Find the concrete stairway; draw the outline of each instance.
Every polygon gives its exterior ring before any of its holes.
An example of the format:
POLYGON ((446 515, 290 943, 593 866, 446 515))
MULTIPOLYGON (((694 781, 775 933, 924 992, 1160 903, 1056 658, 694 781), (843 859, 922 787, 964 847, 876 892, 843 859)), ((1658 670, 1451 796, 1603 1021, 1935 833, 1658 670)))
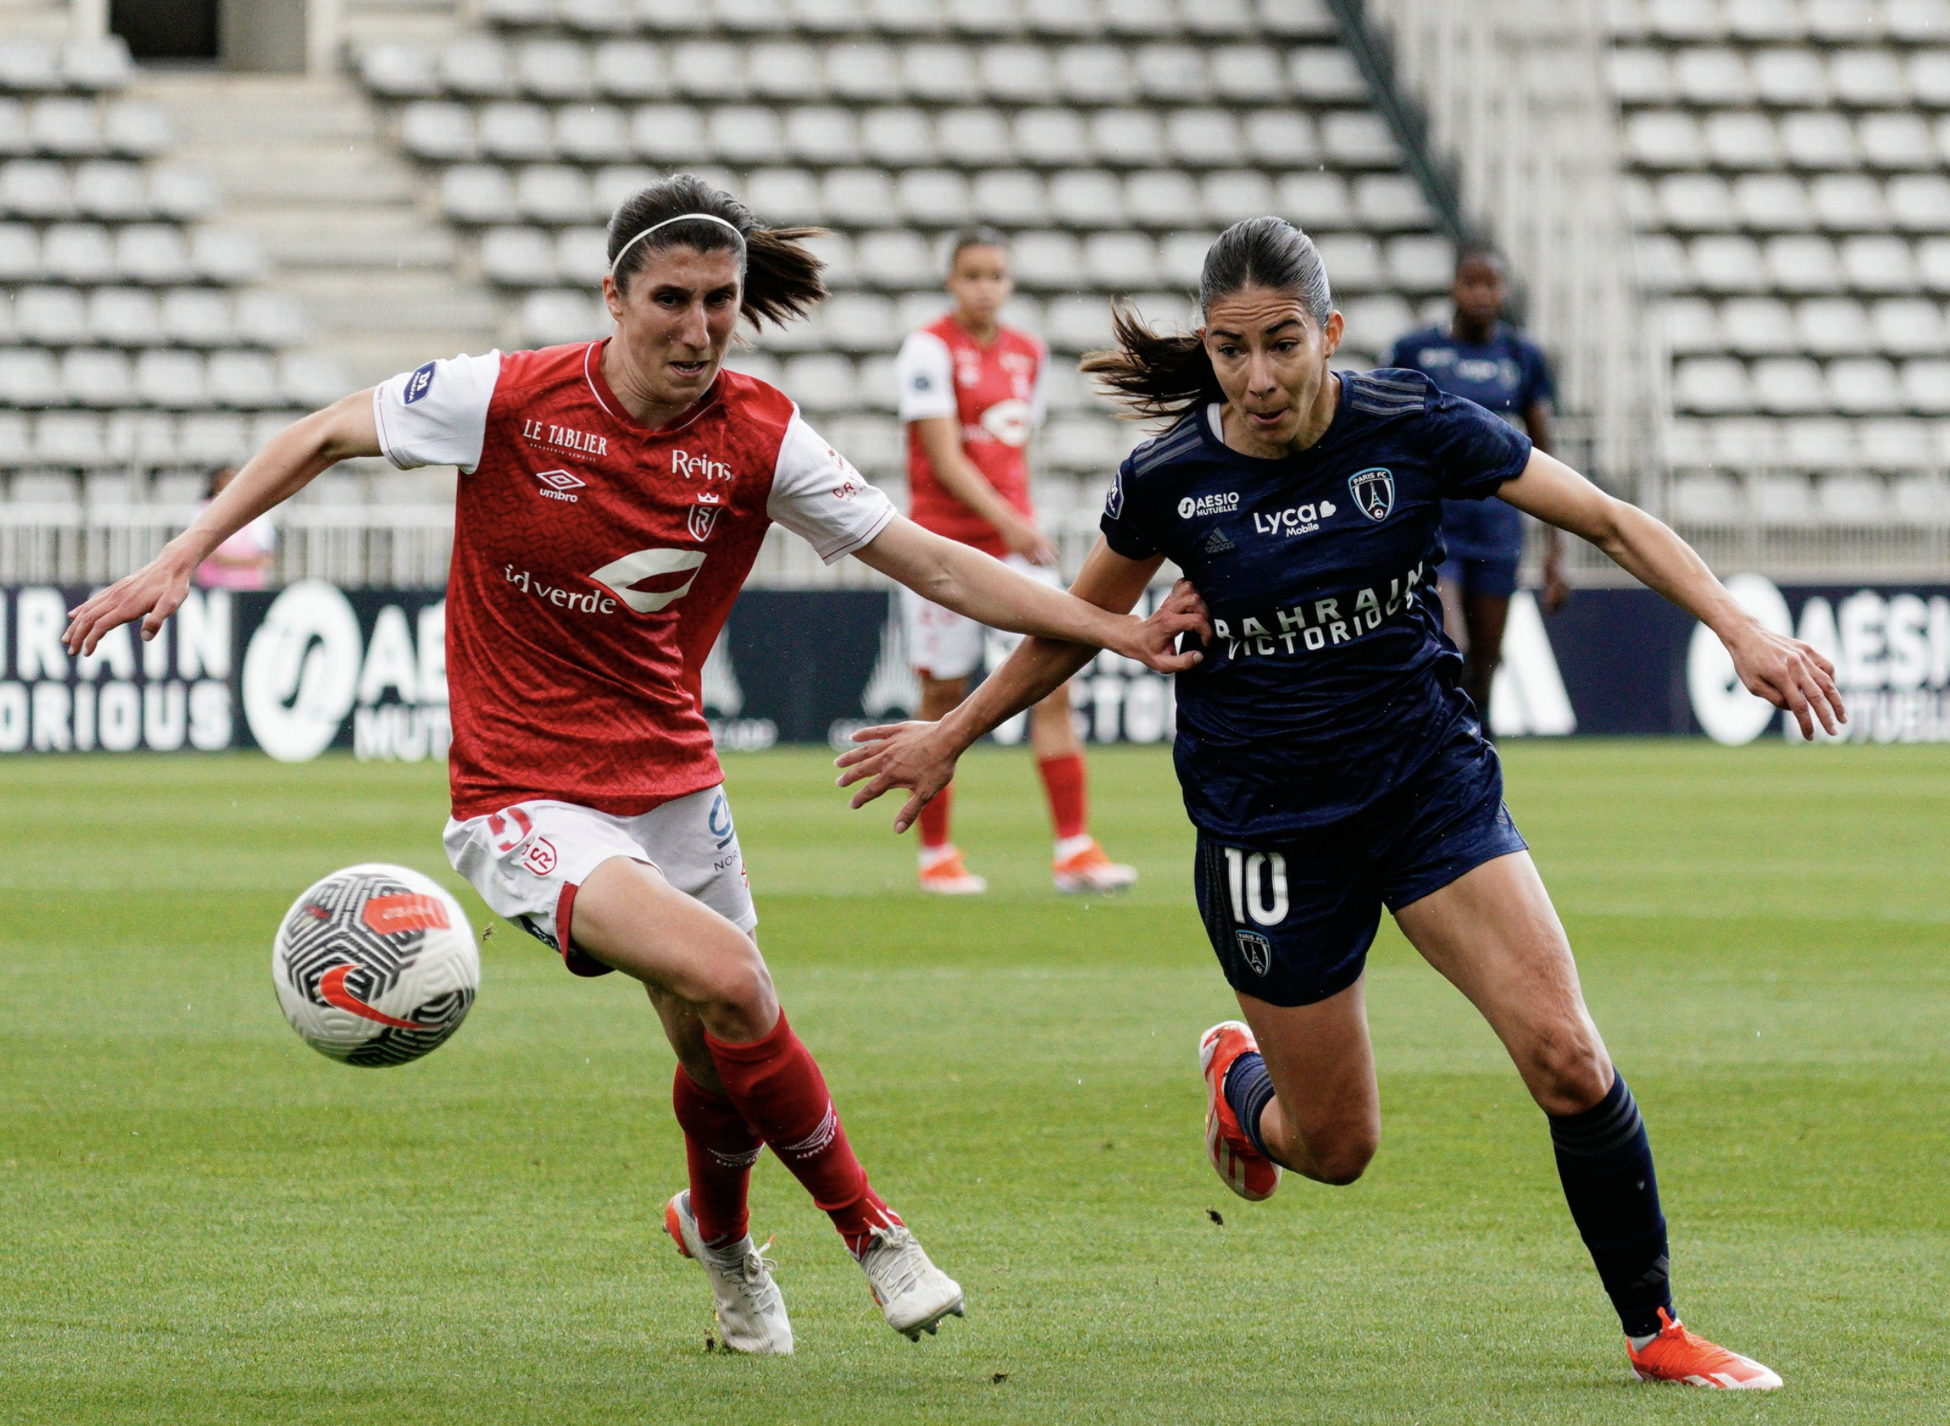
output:
POLYGON ((439 216, 430 188, 381 130, 380 119, 351 78, 343 74, 277 75, 145 71, 129 92, 166 107, 179 138, 173 157, 202 169, 219 185, 226 199, 218 220, 256 233, 271 263, 268 285, 299 297, 311 316, 318 348, 340 356, 353 383, 364 385, 436 357, 500 345, 508 309, 490 288, 466 271, 455 236, 439 216))

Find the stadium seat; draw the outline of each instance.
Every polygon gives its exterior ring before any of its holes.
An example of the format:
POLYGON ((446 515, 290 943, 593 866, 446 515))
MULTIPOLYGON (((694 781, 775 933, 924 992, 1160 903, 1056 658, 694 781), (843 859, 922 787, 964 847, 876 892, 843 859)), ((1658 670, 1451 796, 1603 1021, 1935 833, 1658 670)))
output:
POLYGON ((400 141, 407 152, 417 158, 434 161, 449 162, 473 158, 477 152, 473 110, 466 105, 440 102, 417 102, 408 105, 400 114, 400 141))
POLYGON ((1323 170, 1303 170, 1282 175, 1276 186, 1273 210, 1311 232, 1354 226, 1355 221, 1354 203, 1347 180, 1339 173, 1323 170))
POLYGON ((62 157, 84 157, 104 152, 106 146, 97 107, 92 100, 63 97, 52 97, 36 100, 29 110, 28 135, 32 148, 40 153, 62 157))
POLYGON ((1131 66, 1124 50, 1113 44, 1063 46, 1056 54, 1055 92, 1057 96, 1083 104, 1107 104, 1127 101, 1135 91, 1131 66))
POLYGON ((1746 509, 1739 485, 1730 476, 1704 473, 1684 475, 1675 479, 1672 489, 1673 514, 1680 522, 1698 524, 1735 524, 1743 518, 1746 509))
POLYGON ((1913 50, 1908 54, 1906 63, 1908 84, 1915 102, 1931 109, 1950 107, 1950 49, 1932 47, 1913 50))
POLYGON ((1840 267, 1847 284, 1857 291, 1876 293, 1906 293, 1918 290, 1919 281, 1909 245, 1904 239, 1891 234, 1849 236, 1839 244, 1840 267))
POLYGON ((1665 224, 1680 231, 1701 232, 1725 231, 1736 225, 1736 211, 1733 196, 1724 178, 1716 174, 1690 172, 1664 177, 1657 185, 1657 206, 1665 224))
POLYGON ((0 406, 32 408, 54 404, 60 400, 60 382, 53 353, 45 350, 30 348, 0 348, 0 406))
POLYGON ((1666 40, 1707 41, 1723 38, 1727 33, 1726 19, 1715 0, 1642 0, 1643 18, 1646 33, 1666 40))
POLYGON ((843 164, 859 162, 860 150, 854 116, 845 109, 826 106, 811 106, 792 109, 787 115, 784 133, 784 147, 793 159, 816 164, 843 164))
POLYGON ((1817 51, 1797 46, 1757 48, 1752 55, 1752 74, 1758 96, 1772 106, 1818 108, 1830 102, 1826 70, 1817 51))
POLYGON ((1890 493, 1890 508, 1892 516, 1909 524, 1922 525, 1938 525, 1950 522, 1950 483, 1940 473, 1901 477, 1893 483, 1890 493))
POLYGON ((965 103, 977 99, 982 91, 975 57, 967 47, 958 44, 925 43, 905 46, 900 54, 901 92, 929 104, 965 103))
POLYGON ((27 135, 26 105, 17 98, 0 95, 0 156, 21 156, 31 153, 31 145, 27 135))
POLYGON ((1849 414, 1860 415, 1892 413, 1906 409, 1907 405, 1894 365, 1882 357, 1869 356, 1840 359, 1830 363, 1827 372, 1829 390, 1836 408, 1849 414))
POLYGON ((62 87, 63 82, 58 55, 54 48, 37 39, 25 35, 10 37, 6 45, 0 47, 0 88, 17 92, 54 91, 62 87))
POLYGON ((632 157, 634 152, 627 118, 622 110, 606 105, 575 105, 558 110, 555 117, 555 148, 564 159, 585 164, 621 162, 632 157))
POLYGON ((855 242, 855 258, 861 279, 874 286, 898 291, 940 281, 941 266, 930 244, 919 234, 909 229, 894 228, 864 235, 855 242))
POLYGON ((1340 305, 1346 324, 1345 344, 1364 350, 1386 353, 1397 340, 1415 327, 1414 312, 1406 300, 1396 294, 1379 294, 1352 299, 1340 305))
MULTIPOLYGON (((1784 160, 1783 144, 1774 123, 1767 115, 1749 110, 1723 110, 1708 115, 1701 129, 1705 153, 1713 162, 1730 169, 1769 169, 1781 166, 1784 160)), ((1789 121, 1799 118, 1812 120, 1817 125, 1836 116, 1817 115, 1789 116, 1789 121)), ((1700 159, 1695 158, 1682 162, 1668 163, 1667 167, 1694 167, 1700 159)), ((1847 129, 1844 121, 1839 131, 1846 137, 1847 129)))
POLYGON ((275 349, 283 349, 297 346, 308 340, 312 334, 304 309, 296 299, 283 293, 245 291, 237 294, 235 301, 236 341, 275 349))
POLYGON ((1860 46, 1834 49, 1828 56, 1828 73, 1834 97, 1848 107, 1887 108, 1906 106, 1911 100, 1907 71, 1897 53, 1881 47, 1860 46))
POLYGON ((818 179, 811 172, 796 168, 755 169, 747 178, 744 195, 747 204, 762 222, 774 224, 791 223, 818 223, 822 218, 822 208, 818 179))
POLYGON ((134 376, 136 393, 144 403, 168 409, 180 410, 207 405, 209 395, 202 356, 192 352, 166 349, 152 349, 141 352, 136 358, 134 376))
POLYGON ((1083 118, 1074 110, 1063 108, 1039 108, 1025 111, 1017 115, 1013 126, 1014 150, 1022 161, 1051 166, 1074 162, 1077 154, 1087 151, 1088 142, 1083 118))
POLYGON ((555 244, 558 271, 563 281, 596 289, 608 271, 607 232, 601 227, 580 226, 566 229, 556 235, 555 244))
POLYGON ((121 162, 88 162, 77 166, 74 175, 74 205, 79 212, 91 217, 112 221, 134 221, 154 216, 146 184, 139 166, 121 162))
POLYGON ((1778 133, 1782 152, 1789 165, 1803 169, 1842 169, 1854 167, 1862 161, 1854 130, 1846 116, 1828 110, 1788 112, 1779 120, 1778 133))
POLYGON ((1819 412, 1830 405, 1831 395, 1822 368, 1816 362, 1800 357, 1776 357, 1757 360, 1751 368, 1752 389, 1758 405, 1762 410, 1785 415, 1819 412))
POLYGON ((66 166, 56 162, 29 160, 16 160, 0 166, 0 213, 10 218, 57 219, 71 217, 77 212, 72 179, 66 166))
POLYGON ((597 339, 607 333, 608 319, 594 299, 585 293, 572 291, 539 291, 530 293, 523 301, 520 310, 519 323, 523 342, 544 346, 597 339))
POLYGON ((1071 290, 1083 284, 1083 261, 1081 245, 1072 234, 1052 231, 1033 231, 1020 234, 1015 241, 1013 251, 1013 268, 1020 283, 1027 288, 1045 290, 1071 290))
POLYGON ((545 25, 555 18, 555 0, 476 0, 479 16, 485 22, 502 27, 515 28, 545 25))
POLYGON ((656 163, 677 164, 694 158, 706 149, 703 114, 691 106, 671 104, 654 104, 640 107, 633 112, 631 125, 632 139, 637 155, 656 163))
POLYGON ((1942 309, 1937 302, 1921 298, 1897 298, 1874 302, 1871 313, 1876 341, 1881 350, 1899 356, 1950 355, 1950 332, 1946 331, 1942 309))
POLYGON ((1217 109, 1192 108, 1176 110, 1170 113, 1165 122, 1165 147, 1168 154, 1182 164, 1194 167, 1204 167, 1235 162, 1243 144, 1236 118, 1230 112, 1217 109))
POLYGON ((1762 261, 1760 248, 1752 239, 1742 235, 1715 235, 1695 239, 1689 246, 1690 265, 1700 285, 1708 291, 1723 292, 1759 291, 1768 285, 1768 272, 1762 261))
POLYGON ((1178 170, 1158 169, 1137 172, 1127 176, 1124 185, 1126 208, 1131 220, 1141 226, 1169 229, 1179 227, 1199 212, 1202 204, 1198 186, 1190 175, 1178 170))
POLYGON ((1833 231, 1879 231, 1889 226, 1889 215, 1884 204, 1881 185, 1871 176, 1858 172, 1820 174, 1808 183, 1810 202, 1820 226, 1833 231))
POLYGON ((818 353, 791 356, 782 364, 782 387, 792 393, 796 401, 809 412, 829 412, 846 409, 856 404, 858 391, 852 362, 836 354, 818 353))
POLYGON ((1048 223, 1049 215, 1042 179, 1037 175, 1024 170, 998 169, 981 173, 975 178, 972 195, 975 212, 981 220, 1009 227, 1035 226, 1048 223))
MULTIPOLYGON (((33 451, 36 459, 49 465, 86 467, 104 464, 110 459, 102 417, 96 413, 75 411, 48 411, 35 420, 33 451)), ((88 504, 126 503, 128 498, 128 477, 119 473, 111 476, 91 475, 84 480, 84 494, 88 504)))
MULTIPOLYGON (((1871 475, 1844 472, 1823 475, 1815 483, 1815 513, 1826 523, 1833 525, 1879 525, 1889 521, 1888 492, 1883 481, 1871 475)), ((1849 459, 1856 458, 1852 451, 1849 459)))
POLYGON ((258 409, 283 404, 283 394, 277 381, 272 358, 265 353, 245 350, 225 350, 212 353, 207 361, 206 378, 210 392, 227 407, 258 409))
POLYGON ((592 179, 592 201, 595 215, 606 218, 614 213, 624 202, 650 185, 663 175, 646 167, 624 164, 606 166, 597 170, 592 179))
POLYGON ((159 343, 163 338, 159 301, 153 292, 139 288, 102 287, 89 294, 86 318, 87 337, 94 341, 118 347, 140 347, 159 343))
POLYGON ((1652 309, 1651 316, 1655 324, 1663 327, 1668 350, 1677 355, 1694 355, 1721 351, 1731 342, 1723 335, 1719 316, 1713 303, 1701 298, 1679 297, 1666 300, 1652 309))
POLYGON ((1403 162, 1403 153, 1384 119, 1378 113, 1352 109, 1330 111, 1320 120, 1320 133, 1323 151, 1329 158, 1352 167, 1379 167, 1396 166, 1403 162))
POLYGON ((1841 274, 1834 247, 1826 238, 1811 236, 1770 237, 1762 246, 1766 275, 1779 289, 1789 292, 1823 292, 1837 290, 1841 285, 1841 274))
MULTIPOLYGON (((231 286, 258 280, 263 274, 265 265, 263 253, 252 236, 241 229, 203 228, 194 232, 191 242, 189 260, 194 275, 231 286)), ((124 244, 141 229, 128 227, 120 234, 124 244)), ((160 228, 158 232, 173 232, 167 228, 160 228)))
POLYGON ((827 89, 833 97, 861 101, 886 101, 902 97, 904 93, 897 51, 890 45, 878 42, 850 41, 833 47, 826 52, 824 70, 827 89))
POLYGON ((1871 167, 1883 170, 1922 170, 1936 168, 1941 162, 1938 144, 1929 126, 1921 116, 1913 112, 1870 113, 1857 120, 1857 139, 1864 158, 1871 167))
POLYGON ((1235 47, 1213 52, 1211 69, 1201 51, 1189 45, 1160 43, 1141 46, 1131 56, 1135 91, 1157 101, 1177 103, 1202 103, 1215 96, 1234 103, 1261 103, 1285 94, 1285 78, 1276 55, 1265 47, 1235 47))
POLYGON ((869 227, 887 225, 896 221, 897 211, 892 181, 887 172, 877 169, 834 169, 825 175, 822 185, 822 207, 830 220, 852 226, 869 227))
POLYGON ((228 294, 211 288, 183 287, 164 293, 160 306, 160 321, 165 337, 170 341, 191 346, 218 346, 233 341, 235 333, 235 320, 233 304, 228 294))
POLYGON ((558 13, 563 22, 573 29, 585 34, 598 35, 626 32, 634 28, 638 18, 629 0, 558 0, 558 13))
POLYGON ((1950 180, 1938 174, 1914 175, 1894 176, 1887 185, 1886 193, 1888 208, 1895 226, 1913 232, 1933 232, 1950 228, 1950 180))
MULTIPOLYGON (((895 329, 895 313, 892 303, 884 296, 861 293, 841 293, 829 300, 822 308, 825 334, 832 343, 849 352, 892 351, 903 335, 895 329)), ((923 250, 928 265, 933 268, 932 255, 923 250)))
POLYGON ((1755 96, 1755 86, 1744 55, 1735 49, 1710 46, 1689 46, 1676 52, 1672 60, 1672 79, 1680 95, 1694 105, 1737 107, 1750 104, 1755 96))
POLYGON ((1271 212, 1274 207, 1272 185, 1264 174, 1256 170, 1231 170, 1208 174, 1200 185, 1204 217, 1222 226, 1271 212))
POLYGON ((1812 298, 1797 304, 1795 320, 1800 348, 1820 356, 1850 355, 1868 352, 1874 345, 1874 335, 1861 304, 1851 297, 1812 298))
POLYGON ((119 99, 107 107, 102 127, 103 149, 111 155, 133 158, 146 158, 161 153, 174 143, 174 132, 164 111, 157 105, 119 99))
POLYGON ((1709 357, 1683 360, 1675 363, 1673 379, 1674 400, 1679 409, 1710 414, 1752 410, 1754 401, 1746 367, 1739 361, 1726 358, 1709 357))
MULTIPOLYGON (((825 265, 824 279, 830 288, 843 288, 855 285, 859 277, 853 241, 846 233, 827 232, 807 240, 806 244, 825 265)), ((945 295, 939 299, 945 301, 945 295)))
POLYGON ((1311 116, 1299 111, 1281 108, 1254 109, 1245 116, 1242 127, 1246 151, 1256 160, 1270 167, 1289 168, 1311 164, 1318 161, 1318 137, 1311 116))
POLYGON ((1158 162, 1164 154, 1163 122, 1156 111, 1130 108, 1099 109, 1091 114, 1089 121, 1092 151, 1100 160, 1120 164, 1145 164, 1158 162))
POLYGON ((598 92, 610 98, 628 101, 660 98, 670 93, 670 83, 664 52, 656 45, 641 40, 606 40, 595 46, 592 61, 592 79, 598 92))
POLYGON ((747 76, 752 93, 769 101, 816 99, 823 93, 820 52, 812 46, 802 43, 773 41, 754 45, 747 56, 747 76))
POLYGON ((438 74, 443 87, 453 93, 475 98, 494 98, 511 93, 514 87, 513 76, 506 48, 498 41, 482 38, 466 38, 448 42, 439 55, 438 74))
POLYGON ((1426 230, 1433 222, 1433 215, 1419 185, 1407 174, 1366 174, 1355 179, 1353 186, 1354 204, 1360 220, 1372 229, 1383 231, 1409 229, 1426 230))
POLYGON ((1815 219, 1805 186, 1799 179, 1788 174, 1740 174, 1733 182, 1732 191, 1737 217, 1745 226, 1760 231, 1800 231, 1815 227, 1815 219))
POLYGON ((286 352, 278 361, 278 381, 292 403, 308 410, 322 408, 342 398, 353 388, 336 358, 329 353, 301 351, 286 352))
POLYGON ((555 248, 547 234, 536 229, 521 227, 502 227, 488 230, 482 237, 480 251, 481 272, 492 282, 513 287, 540 287, 556 281, 555 248))
POLYGON ((44 346, 69 346, 86 341, 90 334, 87 310, 82 293, 72 287, 29 287, 20 291, 13 301, 13 334, 16 338, 44 346))
POLYGON ((1807 476, 1775 473, 1755 475, 1748 481, 1748 504, 1753 516, 1763 525, 1780 526, 1804 525, 1813 523, 1815 513, 1810 485, 1807 476))
MULTIPOLYGON (((184 416, 178 429, 179 454, 182 460, 208 467, 235 464, 247 458, 251 451, 248 426, 244 416, 235 413, 197 412, 184 416)), ((315 491, 321 481, 315 480, 310 488, 315 491)))
POLYGON ((1288 78, 1292 91, 1303 100, 1318 104, 1354 104, 1364 102, 1368 97, 1367 85, 1349 51, 1339 45, 1297 46, 1288 56, 1288 78))
POLYGON ((515 49, 515 77, 520 90, 535 98, 552 101, 573 101, 591 98, 596 90, 587 47, 573 41, 560 39, 535 39, 522 42, 515 49))
POLYGON ((1868 419, 1859 425, 1859 442, 1863 461, 1872 468, 1883 471, 1935 471, 1939 463, 1928 423, 1910 418, 1868 419))
POLYGON ((711 113, 708 125, 709 145, 714 156, 739 166, 778 163, 784 159, 787 150, 777 112, 767 107, 735 105, 718 108, 711 113))
POLYGON ((1655 48, 1631 46, 1614 46, 1607 55, 1610 87, 1614 96, 1624 103, 1652 105, 1668 103, 1674 96, 1673 82, 1665 51, 1655 48))
POLYGON ((1785 4, 1780 0, 1723 0, 1723 31, 1744 40, 1773 41, 1791 41, 1805 38, 1807 29, 1799 4, 1785 4))
POLYGON ((1084 270, 1094 286, 1118 292, 1128 292, 1154 285, 1159 278, 1156 246, 1150 238, 1140 233, 1110 231, 1091 234, 1083 243, 1084 270))
POLYGON ((1317 239, 1317 245, 1334 290, 1349 294, 1376 290, 1386 284, 1379 245, 1370 237, 1358 233, 1327 234, 1317 239))
MULTIPOLYGON (((131 267, 118 265, 115 245, 107 228, 91 224, 57 224, 45 229, 41 250, 43 268, 51 277, 79 284, 91 284, 108 281, 121 273, 140 276, 131 267)), ((149 230, 165 232, 176 241, 180 253, 180 238, 175 228, 149 230)), ((144 229, 124 229, 126 253, 126 235, 144 229)))
POLYGON ((1073 228, 1091 228, 1122 225, 1127 219, 1123 186, 1116 175, 1106 171, 1083 169, 1055 173, 1049 180, 1048 193, 1050 209, 1057 220, 1073 228))
POLYGON ((431 97, 441 92, 441 78, 436 58, 420 45, 401 43, 382 43, 366 46, 361 53, 359 60, 361 78, 368 89, 386 98, 401 99, 431 97))
POLYGON ((903 168, 935 162, 936 155, 930 118, 924 110, 904 106, 870 108, 860 120, 860 140, 863 154, 871 161, 895 168, 903 168))
POLYGON ((1901 367, 1902 386, 1910 410, 1926 415, 1950 415, 1950 361, 1927 359, 1905 361, 1901 367))
MULTIPOLYGON (((1289 77, 1282 67, 1275 51, 1263 44, 1226 46, 1214 49, 1209 56, 1211 89, 1226 100, 1248 104, 1272 104, 1287 98, 1289 93, 1289 77)), ((1140 79, 1146 82, 1146 92, 1176 98, 1181 96, 1159 87, 1146 76, 1145 55, 1151 51, 1140 51, 1138 65, 1140 79)), ((1196 74, 1197 51, 1175 46, 1169 50, 1187 55, 1196 74)), ((1189 102, 1204 97, 1200 90, 1190 90, 1181 95, 1189 102)), ((1154 50, 1167 50, 1165 46, 1155 46, 1154 50)))
POLYGON ((984 45, 976 61, 980 91, 991 100, 1024 104, 1046 103, 1057 94, 1056 68, 1048 50, 1039 45, 1020 43, 984 45))
POLYGON ((540 105, 524 102, 495 102, 482 107, 478 119, 477 139, 481 152, 488 157, 506 160, 546 161, 554 156, 554 137, 549 111, 540 105))

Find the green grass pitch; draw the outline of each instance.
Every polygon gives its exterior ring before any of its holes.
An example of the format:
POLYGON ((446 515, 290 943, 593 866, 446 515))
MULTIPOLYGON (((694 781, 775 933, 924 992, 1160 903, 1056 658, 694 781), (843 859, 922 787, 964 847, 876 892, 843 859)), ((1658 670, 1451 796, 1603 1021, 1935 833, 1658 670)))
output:
POLYGON ((1636 744, 1512 747, 1509 798, 1570 928, 1595 1013, 1648 1115, 1673 1228, 1678 1302, 1692 1326, 1776 1366, 1789 1386, 1765 1398, 1631 1384, 1613 1319, 1559 1198, 1544 1126, 1486 1028, 1388 929, 1373 958, 1371 995, 1385 1118, 1383 1148, 1364 1181, 1336 1191, 1293 1179, 1266 1205, 1231 1199, 1203 1161, 1195 1035, 1232 1008, 1190 904, 1188 830, 1160 749, 1094 753, 1096 829, 1144 878, 1124 899, 1065 901, 1048 888, 1042 803, 1022 749, 971 755, 958 791, 959 838, 996 890, 980 904, 925 901, 911 889, 911 844, 886 836, 893 804, 850 815, 816 750, 734 758, 728 772, 778 986, 879 1186, 968 1290, 969 1318, 914 1346, 887 1330, 823 1218, 769 1157, 755 1174, 754 1225, 774 1246, 800 1349, 789 1361, 707 1355, 708 1292, 660 1234, 661 1203, 682 1181, 681 1144, 667 1106, 671 1059, 640 992, 619 977, 585 983, 463 893, 487 940, 483 994, 456 1040, 418 1065, 358 1072, 312 1054, 284 1026, 268 982, 268 941, 282 909, 313 877, 356 860, 393 859, 441 874, 442 770, 333 761, 287 768, 254 757, 6 760, 0 789, 0 1422, 413 1423, 1342 1422, 1943 1422, 1950 1411, 1950 960, 1950 749, 1636 744))

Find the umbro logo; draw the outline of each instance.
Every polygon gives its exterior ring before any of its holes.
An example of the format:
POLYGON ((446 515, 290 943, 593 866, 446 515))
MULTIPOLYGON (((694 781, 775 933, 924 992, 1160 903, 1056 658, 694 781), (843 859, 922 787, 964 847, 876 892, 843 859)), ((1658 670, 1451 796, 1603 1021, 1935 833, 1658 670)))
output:
POLYGON ((535 477, 545 488, 538 492, 545 497, 575 503, 579 497, 569 492, 584 487, 587 483, 564 468, 535 473, 535 477))

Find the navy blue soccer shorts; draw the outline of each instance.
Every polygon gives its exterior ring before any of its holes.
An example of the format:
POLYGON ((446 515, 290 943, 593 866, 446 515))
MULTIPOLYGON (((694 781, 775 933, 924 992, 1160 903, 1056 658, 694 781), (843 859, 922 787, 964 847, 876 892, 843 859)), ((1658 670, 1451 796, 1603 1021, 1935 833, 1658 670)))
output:
POLYGON ((1528 848, 1503 802, 1501 774, 1495 754, 1471 735, 1480 752, 1444 749, 1406 782, 1348 820, 1275 841, 1233 842, 1199 830, 1194 874, 1197 902, 1226 979, 1236 991, 1281 1006, 1301 1006, 1327 999, 1352 985, 1362 974, 1384 904, 1392 913, 1441 888, 1487 861, 1528 848))
POLYGON ((1513 596, 1518 586, 1519 559, 1515 557, 1487 559, 1457 556, 1446 561, 1437 569, 1440 585, 1454 587, 1465 593, 1508 599, 1513 596))

